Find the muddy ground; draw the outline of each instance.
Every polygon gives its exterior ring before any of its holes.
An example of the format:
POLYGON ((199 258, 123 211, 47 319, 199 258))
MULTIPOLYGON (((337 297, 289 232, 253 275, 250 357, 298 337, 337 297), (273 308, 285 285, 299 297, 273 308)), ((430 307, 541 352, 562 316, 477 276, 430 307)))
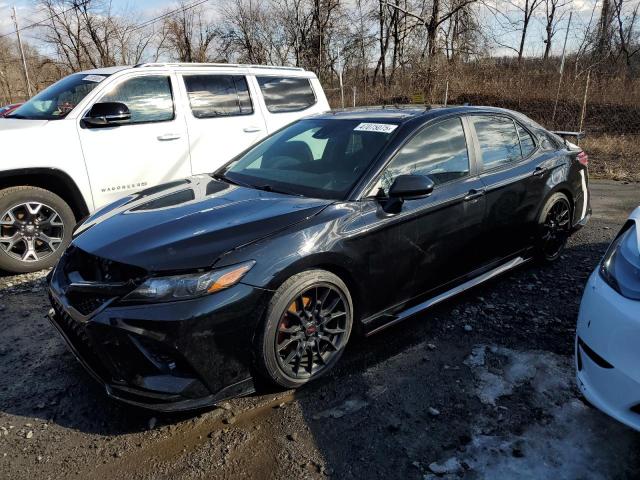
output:
POLYGON ((267 392, 225 403, 221 408, 189 415, 162 416, 112 403, 80 367, 44 317, 47 309, 43 273, 0 277, 0 479, 64 479, 329 478, 462 478, 577 479, 638 478, 640 470, 640 435, 584 404, 577 395, 571 358, 576 317, 584 282, 628 213, 640 202, 640 185, 611 182, 593 182, 594 217, 588 226, 573 237, 561 261, 552 266, 527 266, 368 339, 353 341, 334 373, 299 391, 267 392))

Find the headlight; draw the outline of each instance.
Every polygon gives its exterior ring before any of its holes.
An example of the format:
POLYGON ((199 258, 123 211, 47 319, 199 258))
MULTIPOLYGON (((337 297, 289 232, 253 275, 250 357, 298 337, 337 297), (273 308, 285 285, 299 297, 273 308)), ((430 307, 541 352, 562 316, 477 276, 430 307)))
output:
POLYGON ((123 299, 123 301, 163 302, 193 298, 210 294, 226 289, 238 283, 242 278, 254 265, 256 261, 249 261, 243 263, 206 272, 200 272, 192 274, 150 278, 123 299))
POLYGON ((604 280, 614 289, 624 296, 636 300, 640 300, 640 251, 638 243, 637 227, 635 223, 629 223, 612 243, 606 253, 600 267, 600 273, 604 280))

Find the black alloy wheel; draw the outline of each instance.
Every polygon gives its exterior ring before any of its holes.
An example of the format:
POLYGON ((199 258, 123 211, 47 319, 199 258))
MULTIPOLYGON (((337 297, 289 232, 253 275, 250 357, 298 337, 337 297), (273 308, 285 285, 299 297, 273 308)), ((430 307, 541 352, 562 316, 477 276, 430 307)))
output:
POLYGON ((542 259, 546 261, 554 261, 559 257, 565 247, 571 231, 571 207, 569 201, 565 195, 561 193, 556 193, 550 197, 546 204, 541 216, 539 240, 539 252, 542 259))
POLYGON ((330 361, 331 357, 342 348, 345 339, 347 314, 346 300, 340 292, 329 284, 317 284, 296 297, 282 315, 275 339, 275 346, 280 367, 289 375, 295 378, 308 378, 320 372, 330 361))
POLYGON ((282 285, 275 294, 269 306, 263 332, 258 336, 257 349, 257 356, 259 367, 269 380, 283 387, 295 388, 323 374, 332 368, 341 356, 348 341, 353 321, 353 311, 352 302, 346 286, 338 277, 329 272, 318 270, 311 270, 293 276, 282 285))

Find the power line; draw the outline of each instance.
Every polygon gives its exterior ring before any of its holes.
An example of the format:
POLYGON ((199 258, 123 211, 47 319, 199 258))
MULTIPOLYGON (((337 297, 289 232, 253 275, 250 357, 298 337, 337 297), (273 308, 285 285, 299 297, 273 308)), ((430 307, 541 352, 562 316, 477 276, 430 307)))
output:
POLYGON ((0 39, 14 34, 18 34, 22 31, 33 27, 42 25, 47 22, 58 16, 85 5, 92 0, 84 0, 84 1, 76 3, 70 8, 66 9, 59 13, 55 13, 47 18, 24 26, 12 32, 0 35, 0 39))
MULTIPOLYGON (((184 12, 191 9, 208 2, 210 0, 199 0, 194 3, 182 6, 145 21, 133 27, 129 32, 133 32, 155 23, 160 20, 164 19, 180 11, 184 12)), ((2 38, 15 34, 27 29, 42 25, 55 18, 90 2, 92 0, 85 0, 59 13, 55 13, 45 19, 27 25, 16 31, 7 33, 0 36, 2 38)))
POLYGON ((199 0, 191 4, 182 6, 153 18, 133 27, 130 32, 136 31, 140 29, 150 25, 158 21, 168 17, 180 11, 184 12, 191 9, 208 2, 210 0, 199 0))

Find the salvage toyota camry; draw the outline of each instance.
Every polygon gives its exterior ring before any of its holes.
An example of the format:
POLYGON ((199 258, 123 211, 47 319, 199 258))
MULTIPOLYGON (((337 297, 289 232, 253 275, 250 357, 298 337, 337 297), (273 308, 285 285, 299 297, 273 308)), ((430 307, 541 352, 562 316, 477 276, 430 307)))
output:
POLYGON ((81 362, 113 398, 159 411, 192 409, 251 392, 259 378, 287 388, 296 388, 333 369, 353 332, 375 333, 447 298, 532 259, 557 260, 571 232, 585 223, 590 215, 586 153, 516 112, 493 108, 457 107, 428 109, 377 108, 329 113, 300 120, 271 135, 214 173, 154 187, 122 199, 93 214, 76 229, 73 241, 49 277, 50 318, 81 362))

